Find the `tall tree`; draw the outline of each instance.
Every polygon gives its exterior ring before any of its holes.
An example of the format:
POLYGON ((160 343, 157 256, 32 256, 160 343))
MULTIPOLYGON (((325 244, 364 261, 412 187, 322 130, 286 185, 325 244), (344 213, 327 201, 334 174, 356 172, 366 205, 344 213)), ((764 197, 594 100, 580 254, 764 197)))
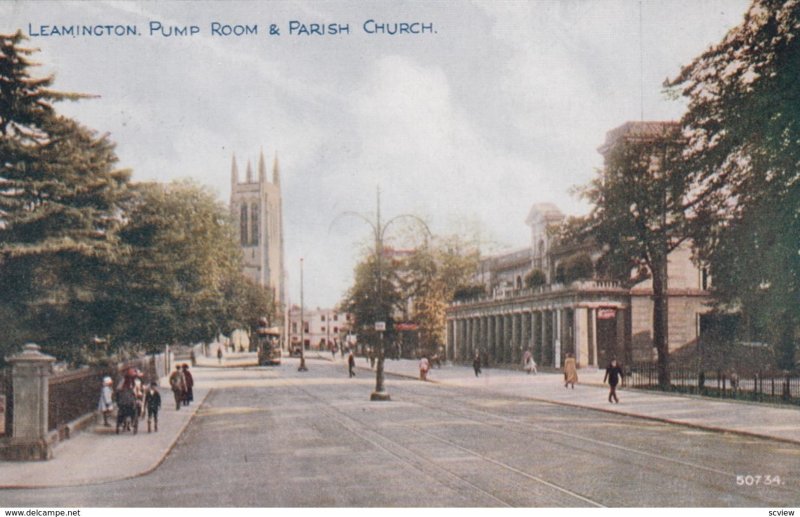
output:
POLYGON ((722 41, 698 57, 665 86, 689 98, 689 110, 681 120, 688 143, 687 158, 695 174, 698 222, 693 232, 701 256, 710 266, 714 291, 720 303, 743 311, 747 318, 754 318, 777 346, 783 367, 793 367, 800 319, 800 178, 800 42, 800 1, 755 0, 745 15, 743 22, 728 33, 722 41))
POLYGON ((271 294, 271 290, 254 282, 237 270, 236 274, 230 274, 223 287, 224 311, 221 320, 221 334, 230 335, 235 329, 247 329, 252 334, 257 330, 260 318, 266 318, 270 326, 275 326, 280 315, 271 294))
POLYGON ((607 151, 605 167, 581 193, 595 206, 585 221, 580 234, 592 237, 605 250, 603 260, 611 270, 635 271, 628 279, 633 283, 651 278, 653 291, 653 342, 658 354, 657 360, 660 386, 669 387, 668 308, 668 255, 687 239, 687 199, 690 187, 689 178, 681 158, 682 144, 675 123, 629 123, 607 151))
POLYGON ((246 315, 230 305, 245 302, 241 298, 231 299, 230 295, 248 296, 247 285, 241 281, 241 257, 228 216, 228 211, 208 190, 189 182, 177 182, 170 184, 136 184, 136 199, 129 205, 128 222, 120 234, 123 242, 128 246, 129 253, 114 275, 115 309, 118 313, 114 335, 122 344, 135 344, 151 349, 167 344, 186 344, 211 341, 224 330, 229 330, 234 323, 245 323, 246 315))
POLYGON ((109 140, 56 113, 53 104, 59 101, 80 99, 84 95, 51 91, 52 77, 36 78, 29 75, 34 64, 29 58, 36 51, 23 46, 24 36, 19 32, 13 35, 0 35, 0 292, 4 293, 0 313, 7 317, 6 325, 17 327, 18 335, 41 342, 57 353, 59 347, 67 348, 79 340, 85 340, 96 326, 89 307, 103 297, 103 289, 97 282, 97 271, 116 259, 118 247, 116 231, 122 221, 120 206, 125 197, 129 171, 116 169, 117 157, 109 140))
POLYGON ((453 300, 457 289, 468 284, 477 269, 478 251, 455 235, 435 240, 417 248, 403 265, 404 296, 413 307, 412 319, 418 326, 420 348, 427 353, 437 353, 440 346, 445 343, 446 321, 446 308, 453 300))
POLYGON ((345 310, 354 315, 354 327, 363 334, 374 338, 374 324, 378 321, 386 321, 388 329, 391 333, 396 311, 402 311, 404 307, 403 300, 399 287, 400 281, 398 267, 399 263, 395 260, 388 260, 384 257, 380 262, 380 269, 374 253, 370 253, 356 265, 354 272, 354 283, 348 291, 342 304, 345 310))
POLYGON ((385 252, 381 265, 381 304, 377 303, 378 297, 378 280, 377 263, 373 254, 369 255, 357 265, 354 282, 345 299, 342 307, 355 315, 356 325, 369 335, 374 322, 384 319, 389 315, 388 321, 390 326, 394 323, 394 316, 401 314, 418 325, 419 347, 426 353, 435 353, 445 341, 446 317, 446 308, 453 299, 457 290, 468 284, 476 270, 478 259, 478 249, 457 236, 448 236, 431 241, 426 240, 400 259, 385 252))

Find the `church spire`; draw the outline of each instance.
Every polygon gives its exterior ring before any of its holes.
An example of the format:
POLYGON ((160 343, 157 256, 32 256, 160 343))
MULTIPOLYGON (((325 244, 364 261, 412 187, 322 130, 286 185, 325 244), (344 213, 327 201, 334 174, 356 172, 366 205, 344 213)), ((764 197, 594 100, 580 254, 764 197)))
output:
POLYGON ((278 157, 277 151, 276 151, 273 163, 273 182, 276 186, 280 186, 280 173, 278 157))
POLYGON ((235 156, 235 152, 232 157, 231 176, 231 183, 233 186, 237 185, 239 180, 238 177, 238 171, 237 164, 235 156))
POLYGON ((248 183, 252 183, 253 179, 252 169, 251 164, 252 163, 248 160, 247 164, 246 173, 246 182, 248 183))
POLYGON ((266 169, 264 159, 263 150, 263 146, 260 152, 258 164, 258 171, 259 183, 266 183, 267 179, 266 178, 266 169))

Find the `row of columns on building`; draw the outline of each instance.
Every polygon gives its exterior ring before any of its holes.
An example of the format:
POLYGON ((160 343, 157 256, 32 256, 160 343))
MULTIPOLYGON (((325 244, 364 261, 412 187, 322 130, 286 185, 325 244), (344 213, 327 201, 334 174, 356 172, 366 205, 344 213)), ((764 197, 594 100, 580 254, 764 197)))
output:
POLYGON ((595 328, 596 309, 587 308, 564 308, 560 309, 526 310, 488 315, 457 317, 448 320, 447 334, 448 356, 456 361, 469 361, 478 351, 492 363, 521 363, 525 349, 530 349, 536 362, 540 365, 560 368, 566 353, 573 353, 581 366, 597 364, 597 344, 595 328))

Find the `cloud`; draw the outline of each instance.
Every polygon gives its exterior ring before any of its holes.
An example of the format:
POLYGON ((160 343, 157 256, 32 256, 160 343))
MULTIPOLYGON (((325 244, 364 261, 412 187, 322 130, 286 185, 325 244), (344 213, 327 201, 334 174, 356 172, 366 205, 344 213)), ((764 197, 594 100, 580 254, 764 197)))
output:
POLYGON ((100 94, 101 98, 64 105, 59 109, 94 129, 112 133, 122 165, 133 168, 135 180, 170 179, 190 176, 214 189, 224 202, 229 198, 230 155, 235 152, 242 168, 263 149, 269 160, 277 151, 282 167, 285 242, 292 300, 299 299, 299 257, 305 257, 306 302, 327 307, 339 300, 351 281, 353 264, 370 237, 370 227, 357 220, 344 220, 329 228, 340 212, 352 209, 374 218, 376 185, 381 185, 383 218, 409 212, 425 217, 435 232, 480 232, 482 239, 513 247, 526 244, 529 232, 523 221, 532 202, 552 201, 571 214, 588 208, 567 193, 569 186, 585 183, 602 161, 596 150, 608 130, 640 115, 642 95, 646 118, 675 118, 683 106, 663 100, 661 83, 741 19, 747 0, 642 2, 642 39, 639 30, 639 2, 632 0, 543 0, 535 2, 457 2, 420 3, 298 2, 198 2, 189 13, 184 2, 20 2, 0 3, 0 27, 5 33, 31 23, 135 23, 144 28, 150 19, 173 25, 196 23, 206 28, 213 21, 285 25, 290 20, 350 23, 354 34, 339 38, 287 37, 213 38, 206 34, 193 38, 37 38, 31 45, 43 48, 38 59, 57 75, 56 89, 100 94), (384 21, 431 21, 439 34, 420 37, 361 35, 360 23, 370 17, 384 21))

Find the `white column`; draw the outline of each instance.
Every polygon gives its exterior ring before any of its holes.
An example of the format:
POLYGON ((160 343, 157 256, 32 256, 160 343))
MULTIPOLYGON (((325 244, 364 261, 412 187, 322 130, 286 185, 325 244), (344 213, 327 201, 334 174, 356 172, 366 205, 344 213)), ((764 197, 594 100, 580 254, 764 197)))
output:
POLYGON ((592 331, 592 337, 590 346, 592 346, 593 353, 595 366, 599 367, 601 366, 599 362, 597 342, 597 326, 596 321, 597 309, 593 308, 590 311, 590 324, 592 331))
POLYGON ((554 368, 560 368, 561 366, 561 309, 555 309, 554 312, 554 368))

